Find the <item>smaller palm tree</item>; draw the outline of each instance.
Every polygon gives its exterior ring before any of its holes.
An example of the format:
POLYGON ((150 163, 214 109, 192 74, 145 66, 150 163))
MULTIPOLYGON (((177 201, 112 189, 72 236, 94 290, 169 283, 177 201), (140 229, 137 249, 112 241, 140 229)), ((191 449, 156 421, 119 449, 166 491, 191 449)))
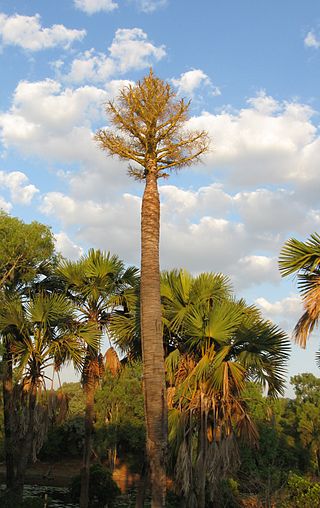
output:
POLYGON ((15 489, 17 494, 22 497, 25 474, 27 463, 31 457, 35 458, 43 443, 47 427, 50 402, 44 395, 46 391, 46 374, 48 366, 53 366, 55 370, 59 370, 62 364, 71 361, 78 370, 82 370, 85 354, 85 344, 91 347, 96 347, 98 336, 96 327, 86 324, 79 324, 74 306, 64 295, 40 293, 29 299, 16 295, 2 301, 0 312, 0 330, 4 341, 10 341, 16 377, 18 381, 14 388, 14 413, 16 432, 15 460, 16 464, 15 479, 15 489))
POLYGON ((89 481, 90 461, 92 450, 92 439, 94 423, 94 396, 100 381, 103 368, 103 357, 101 353, 101 345, 102 335, 106 331, 112 311, 121 304, 123 292, 129 287, 135 284, 138 270, 134 267, 125 268, 124 263, 115 255, 98 250, 90 249, 87 255, 82 257, 79 261, 75 262, 66 261, 62 262, 58 270, 58 274, 65 282, 69 296, 76 303, 80 322, 95 325, 99 330, 99 340, 94 346, 87 344, 85 359, 82 371, 82 383, 85 391, 86 399, 84 453, 81 480, 80 508, 87 508, 89 500, 89 481))
MULTIPOLYGON (((279 260, 279 268, 282 276, 297 275, 298 285, 298 289, 302 296, 304 312, 295 326, 293 334, 295 340, 301 347, 305 348, 308 338, 319 322, 320 312, 320 235, 314 232, 306 242, 303 242, 293 238, 289 239, 284 245, 280 253, 279 260)), ((318 353, 318 362, 320 367, 320 354, 318 353)))
POLYGON ((220 274, 202 274, 195 278, 183 270, 163 274, 162 295, 165 328, 176 348, 168 356, 166 362, 169 386, 169 435, 176 462, 175 470, 177 482, 190 508, 196 506, 200 508, 205 507, 205 487, 208 482, 213 493, 218 481, 237 464, 237 453, 236 438, 240 437, 252 442, 257 439, 257 432, 247 413, 243 392, 247 379, 258 382, 267 388, 270 395, 283 394, 285 367, 289 350, 286 334, 270 323, 263 320, 258 309, 246 305, 243 300, 236 300, 232 294, 229 280, 220 274))

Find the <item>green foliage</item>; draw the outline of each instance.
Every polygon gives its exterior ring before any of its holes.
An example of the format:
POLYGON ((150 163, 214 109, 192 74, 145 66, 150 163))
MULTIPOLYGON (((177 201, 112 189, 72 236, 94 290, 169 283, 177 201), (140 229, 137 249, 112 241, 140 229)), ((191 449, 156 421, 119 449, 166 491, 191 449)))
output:
POLYGON ((118 375, 114 376, 107 371, 104 377, 102 387, 96 394, 96 417, 97 419, 95 437, 95 444, 96 450, 102 460, 109 458, 111 450, 116 451, 117 455, 125 459, 129 466, 136 470, 140 470, 144 455, 145 430, 144 423, 144 409, 142 389, 142 366, 140 362, 134 362, 126 365, 121 369, 118 375))
POLYGON ((286 500, 281 503, 281 508, 320 508, 320 483, 311 480, 300 476, 296 474, 290 474, 288 479, 286 493, 287 493, 286 500))
POLYGON ((80 457, 83 451, 84 431, 84 421, 83 417, 79 416, 67 420, 63 425, 53 427, 48 433, 47 439, 41 451, 40 456, 41 460, 57 460, 66 457, 80 457))
MULTIPOLYGON (((110 508, 113 506, 116 499, 120 494, 120 490, 112 478, 111 471, 98 464, 95 464, 90 467, 89 499, 89 506, 98 508, 106 505, 107 502, 110 508)), ((70 490, 71 497, 74 503, 79 500, 81 483, 81 478, 80 475, 73 479, 70 490)))
POLYGON ((46 226, 37 222, 26 224, 18 218, 12 217, 0 210, 0 286, 7 285, 15 285, 31 281, 38 275, 39 271, 43 271, 49 264, 54 262, 55 258, 54 253, 54 239, 50 229, 46 226))
POLYGON ((69 419, 79 416, 83 416, 85 411, 85 396, 80 382, 71 382, 69 383, 63 383, 62 388, 62 392, 67 396, 68 400, 68 411, 69 419))

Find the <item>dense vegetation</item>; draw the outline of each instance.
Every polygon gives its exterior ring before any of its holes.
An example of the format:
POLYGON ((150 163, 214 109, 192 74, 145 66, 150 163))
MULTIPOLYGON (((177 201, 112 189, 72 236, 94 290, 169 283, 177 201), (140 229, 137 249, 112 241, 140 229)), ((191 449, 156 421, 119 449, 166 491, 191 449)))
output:
MULTIPOLYGON (((109 491, 109 504, 119 493, 109 474, 124 464, 128 473, 140 475, 137 503, 143 506, 144 488, 148 489, 145 459, 145 427, 142 379, 141 347, 139 337, 139 277, 135 267, 126 268, 117 256, 92 250, 77 263, 68 262, 55 255, 50 230, 38 224, 30 226, 2 214, 3 235, 17 228, 12 258, 3 259, 0 322, 2 342, 3 409, 1 413, 2 454, 7 466, 8 495, 14 497, 13 506, 20 506, 27 463, 36 459, 51 461, 78 459, 91 461, 89 496, 93 507, 103 502, 97 493, 109 491), (53 391, 53 384, 62 365, 71 362, 80 371, 82 383, 68 383, 53 391), (25 241, 24 228, 35 228, 33 240, 39 256, 27 259, 22 247, 25 241), (101 337, 106 331, 114 344, 104 355, 101 349, 101 337), (93 389, 88 422, 88 384, 93 389)), ((258 309, 236 298, 228 278, 220 274, 206 273, 194 277, 183 269, 162 273, 161 293, 168 396, 169 426, 168 476, 171 480, 171 502, 185 506, 238 506, 244 502, 271 506, 276 500, 279 506, 316 506, 317 479, 320 471, 320 380, 310 374, 302 374, 291 379, 296 399, 282 399, 289 346, 286 334, 263 317, 258 309)), ((83 475, 73 481, 72 497, 79 496, 83 475)), ((28 255, 33 246, 28 244, 28 255)))

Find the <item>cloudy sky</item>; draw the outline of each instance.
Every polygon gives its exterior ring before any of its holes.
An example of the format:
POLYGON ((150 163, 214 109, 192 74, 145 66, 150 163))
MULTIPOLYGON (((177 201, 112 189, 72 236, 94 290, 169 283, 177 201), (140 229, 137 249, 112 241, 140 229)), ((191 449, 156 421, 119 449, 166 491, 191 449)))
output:
MULTIPOLYGON (((104 110, 104 102, 117 96, 119 88, 144 76, 152 65, 156 74, 170 83, 180 97, 192 98, 189 127, 207 129, 213 148, 200 165, 185 169, 161 183, 162 219, 161 268, 185 267, 195 273, 203 271, 223 272, 231 277, 237 294, 258 305, 265 315, 290 332, 301 311, 294 280, 282 281, 276 264, 282 244, 292 236, 305 239, 314 231, 320 231, 320 136, 319 132, 320 8, 317 0, 260 0, 204 0, 197 2, 189 0, 65 0, 57 2, 46 0, 1 0, 0 10, 0 207, 26 221, 36 219, 52 226, 58 248, 65 256, 75 259, 90 247, 105 249, 117 254, 129 264, 139 264, 139 220, 142 186, 128 177, 125 163, 106 157, 93 142, 93 134, 100 127, 109 125, 104 110)), ((304 352, 294 346, 289 373, 311 371, 318 374, 313 357, 320 338, 316 333, 304 352)))

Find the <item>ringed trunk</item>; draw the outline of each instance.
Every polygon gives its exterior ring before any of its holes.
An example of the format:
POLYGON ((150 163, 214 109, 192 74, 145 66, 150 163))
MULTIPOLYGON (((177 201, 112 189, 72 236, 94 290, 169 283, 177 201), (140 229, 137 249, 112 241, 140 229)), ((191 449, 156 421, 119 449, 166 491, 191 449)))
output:
POLYGON ((143 364, 145 412, 147 435, 146 447, 150 470, 152 493, 152 508, 161 508, 165 507, 166 489, 166 458, 167 436, 167 409, 162 328, 160 288, 159 244, 160 232, 160 203, 157 182, 156 163, 152 161, 149 166, 146 178, 146 183, 142 201, 141 222, 141 329, 143 364))

